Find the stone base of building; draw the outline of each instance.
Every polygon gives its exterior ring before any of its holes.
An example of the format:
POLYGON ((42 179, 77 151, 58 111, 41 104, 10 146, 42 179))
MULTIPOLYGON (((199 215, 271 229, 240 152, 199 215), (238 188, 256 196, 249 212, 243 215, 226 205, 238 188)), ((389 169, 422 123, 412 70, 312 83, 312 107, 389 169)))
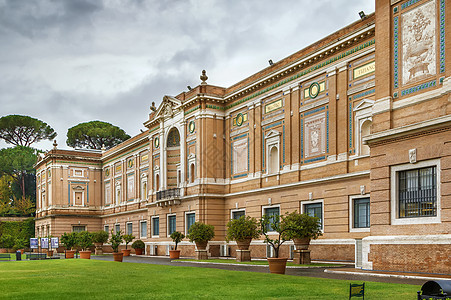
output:
POLYGON ((251 259, 250 250, 241 250, 237 249, 236 252, 236 261, 239 262, 251 261, 251 259))
POLYGON ((311 263, 311 259, 310 255, 311 251, 309 250, 294 250, 294 254, 293 261, 294 264, 309 264, 311 263))
POLYGON ((417 272, 441 274, 449 274, 451 269, 451 233, 444 235, 405 236, 371 236, 363 239, 363 262, 362 269, 379 270, 410 272, 417 272))

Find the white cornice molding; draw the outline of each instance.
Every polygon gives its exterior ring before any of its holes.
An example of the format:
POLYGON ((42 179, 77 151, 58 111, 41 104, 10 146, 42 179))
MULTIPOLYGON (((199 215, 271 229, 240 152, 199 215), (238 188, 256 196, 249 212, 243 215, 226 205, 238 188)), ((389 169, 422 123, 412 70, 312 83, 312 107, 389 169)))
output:
POLYGON ((448 115, 413 124, 387 130, 369 135, 363 138, 364 144, 373 143, 388 139, 398 138, 407 135, 423 131, 430 129, 437 128, 448 125, 451 125, 451 115, 448 115))

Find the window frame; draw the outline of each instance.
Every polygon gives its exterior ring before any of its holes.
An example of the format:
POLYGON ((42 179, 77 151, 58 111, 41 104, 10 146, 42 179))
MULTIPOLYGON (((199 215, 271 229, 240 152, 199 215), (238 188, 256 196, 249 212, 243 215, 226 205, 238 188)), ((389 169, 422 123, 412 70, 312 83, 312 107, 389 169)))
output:
POLYGON ((131 234, 133 235, 133 222, 126 222, 126 225, 125 232, 126 230, 125 234, 131 234), (131 232, 129 233, 128 230, 129 232, 128 228, 129 230, 129 225, 131 225, 131 232))
POLYGON ((167 214, 166 218, 166 222, 167 228, 166 228, 167 233, 167 237, 171 237, 169 236, 173 233, 171 232, 170 231, 170 227, 169 218, 171 217, 175 217, 175 227, 173 232, 177 231, 177 217, 175 213, 171 213, 173 214, 167 214))
MULTIPOLYGON (((263 217, 266 213, 265 214, 266 209, 274 208, 278 208, 279 212, 279 216, 281 216, 281 209, 280 204, 276 204, 278 205, 272 205, 262 206, 261 217, 263 217)), ((268 231, 267 234, 269 235, 273 234, 277 234, 277 231, 273 231, 275 230, 272 231, 268 231)))
POLYGON ((324 223, 325 216, 324 215, 324 199, 318 199, 316 200, 301 201, 300 204, 300 209, 301 213, 305 213, 306 212, 305 207, 307 205, 320 203, 321 205, 321 211, 322 215, 321 220, 321 232, 324 233, 325 224, 324 223))
POLYGON ((185 212, 185 236, 188 235, 188 229, 189 231, 188 224, 188 215, 190 215, 194 214, 194 222, 196 222, 196 212, 194 211, 187 211, 189 212, 185 212))
POLYGON ((232 209, 230 212, 230 220, 233 220, 234 218, 234 213, 239 212, 244 212, 244 216, 246 216, 246 209, 244 208, 240 208, 238 209, 232 209))
POLYGON ((160 217, 158 216, 152 216, 151 221, 151 237, 154 238, 159 238, 160 232, 160 217), (158 235, 154 235, 155 231, 155 225, 154 220, 157 219, 158 221, 158 235))
POLYGON ((108 237, 110 237, 110 229, 108 228, 110 228, 109 224, 104 224, 103 229, 105 231, 108 233, 108 237), (105 230, 106 229, 108 230, 105 230))
POLYGON ((391 225, 401 225, 424 224, 434 224, 441 223, 441 175, 440 158, 431 160, 392 166, 390 168, 390 193, 391 197, 390 201, 391 211, 391 225), (436 187, 437 215, 432 217, 422 216, 417 217, 399 218, 399 172, 430 167, 436 166, 436 187))
POLYGON ((116 235, 117 233, 117 232, 121 230, 120 227, 120 223, 115 223, 114 226, 114 231, 116 235), (119 227, 119 230, 117 230, 117 227, 119 227))
POLYGON ((147 225, 147 220, 141 220, 139 223, 139 235, 141 239, 145 238, 146 240, 147 236, 147 230, 148 232, 147 228, 148 230, 147 225), (145 224, 146 228, 146 235, 144 236, 142 232, 142 228, 144 222, 146 225, 145 224))
MULTIPOLYGON (((88 226, 84 225, 72 225, 72 232, 78 232, 76 233, 81 232, 88 230, 85 228, 88 226), (79 228, 83 227, 84 229, 85 230, 77 231, 73 230, 77 227, 81 227, 79 228)), ((44 230, 41 231, 44 232, 44 230)))
POLYGON ((370 227, 366 227, 358 228, 354 227, 354 201, 356 200, 368 198, 370 199, 370 218, 371 216, 371 201, 370 194, 365 194, 361 195, 355 195, 349 196, 349 232, 370 232, 371 222, 370 220, 370 227))

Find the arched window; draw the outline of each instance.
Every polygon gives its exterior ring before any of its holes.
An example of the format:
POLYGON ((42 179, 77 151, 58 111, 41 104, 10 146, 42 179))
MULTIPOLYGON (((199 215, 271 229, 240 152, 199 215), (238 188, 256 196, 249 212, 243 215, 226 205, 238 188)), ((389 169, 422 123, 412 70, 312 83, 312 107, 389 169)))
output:
POLYGON ((279 162, 279 153, 277 145, 270 148, 269 163, 269 173, 272 174, 278 172, 279 166, 278 168, 279 162))
POLYGON ((195 179, 195 166, 196 165, 192 164, 190 166, 190 182, 193 183, 195 179))
POLYGON ((177 128, 173 128, 169 131, 167 141, 167 147, 179 147, 180 145, 180 136, 178 131, 177 128))
POLYGON ((370 149, 368 145, 364 145, 363 142, 363 138, 368 135, 370 134, 370 130, 372 122, 369 120, 365 120, 361 126, 361 130, 360 145, 361 152, 360 155, 369 155, 370 151, 370 149))
POLYGON ((147 199, 147 182, 145 181, 143 181, 142 186, 142 193, 141 198, 142 200, 147 199))

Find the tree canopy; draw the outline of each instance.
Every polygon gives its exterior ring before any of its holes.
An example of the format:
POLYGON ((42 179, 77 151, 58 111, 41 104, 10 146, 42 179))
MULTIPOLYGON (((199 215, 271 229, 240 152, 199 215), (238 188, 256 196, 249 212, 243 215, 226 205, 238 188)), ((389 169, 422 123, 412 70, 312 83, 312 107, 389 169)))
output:
POLYGON ((28 116, 16 115, 9 115, 0 118, 0 138, 5 140, 8 143, 18 146, 29 146, 34 143, 46 139, 50 140, 56 137, 57 134, 52 127, 40 120, 28 116))
POLYGON ((15 146, 17 147, 0 149, 0 176, 7 175, 11 176, 14 181, 18 184, 22 193, 22 197, 25 198, 26 197, 25 182, 27 175, 35 174, 34 164, 36 163, 37 159, 37 154, 35 149, 29 147, 19 146, 15 146))
POLYGON ((106 150, 117 145, 130 138, 130 136, 122 129, 109 123, 101 121, 89 121, 91 122, 81 123, 69 129, 67 133, 67 139, 66 144, 71 147, 75 147, 93 149, 101 149, 104 144, 106 150))

